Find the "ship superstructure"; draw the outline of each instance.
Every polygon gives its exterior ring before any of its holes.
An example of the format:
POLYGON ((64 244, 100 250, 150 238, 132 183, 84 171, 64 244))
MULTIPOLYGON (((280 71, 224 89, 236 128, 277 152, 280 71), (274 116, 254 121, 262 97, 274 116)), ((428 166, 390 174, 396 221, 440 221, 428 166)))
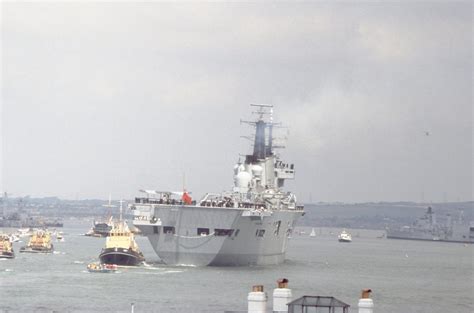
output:
POLYGON ((141 230, 142 234, 148 237, 158 256, 167 264, 184 264, 201 266, 210 265, 229 265, 278 264, 284 260, 289 237, 297 219, 304 214, 304 206, 298 205, 294 194, 283 190, 285 180, 295 178, 295 165, 285 163, 274 153, 273 134, 273 107, 269 105, 254 105, 258 117, 256 121, 244 121, 255 127, 255 134, 252 154, 246 155, 244 161, 239 161, 234 167, 234 186, 232 190, 221 194, 207 193, 200 201, 192 201, 187 192, 177 193, 142 189, 143 195, 135 199, 135 203, 129 206, 134 212, 134 225, 141 230))

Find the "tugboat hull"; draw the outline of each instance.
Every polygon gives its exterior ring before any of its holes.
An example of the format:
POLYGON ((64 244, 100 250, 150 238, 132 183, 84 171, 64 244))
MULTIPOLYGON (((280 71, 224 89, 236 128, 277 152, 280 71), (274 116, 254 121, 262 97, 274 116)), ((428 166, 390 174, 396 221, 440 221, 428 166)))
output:
POLYGON ((343 239, 338 239, 339 242, 348 243, 349 243, 353 240, 343 239))
POLYGON ((14 252, 12 252, 14 251, 10 252, 5 251, 0 254, 0 259, 13 259, 15 256, 14 252))
POLYGON ((50 249, 42 248, 38 248, 24 247, 20 248, 20 253, 52 253, 54 250, 52 244, 50 249))
POLYGON ((144 256, 140 253, 138 253, 129 249, 117 248, 106 248, 108 249, 103 249, 99 257, 101 262, 105 264, 115 264, 123 266, 135 266, 144 261, 144 256))

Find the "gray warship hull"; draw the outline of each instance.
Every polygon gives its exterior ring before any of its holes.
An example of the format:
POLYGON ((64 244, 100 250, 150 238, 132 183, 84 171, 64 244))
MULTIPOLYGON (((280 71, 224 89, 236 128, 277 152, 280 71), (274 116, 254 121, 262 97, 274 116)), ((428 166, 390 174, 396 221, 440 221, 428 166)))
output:
POLYGON ((156 253, 166 264, 204 266, 208 265, 219 266, 238 266, 278 264, 284 261, 289 236, 297 219, 303 214, 303 210, 291 210, 267 212, 257 212, 246 209, 192 206, 175 206, 157 205, 152 208, 136 207, 142 215, 134 220, 134 225, 140 229, 143 235, 147 236, 156 253), (159 220, 153 224, 150 216, 159 216, 159 220), (148 210, 148 214, 142 214, 148 210))
POLYGON ((474 243, 474 227, 470 227, 466 225, 455 225, 450 232, 437 232, 425 230, 412 229, 406 230, 387 230, 387 238, 390 239, 415 240, 428 241, 437 241, 459 243, 474 243))
POLYGON ((135 198, 135 203, 128 206, 134 211, 134 226, 140 229, 143 235, 148 237, 157 255, 167 264, 204 266, 208 265, 223 266, 240 266, 277 264, 284 261, 289 238, 297 219, 304 214, 304 207, 297 204, 296 195, 283 190, 285 180, 296 178, 294 164, 284 163, 272 149, 280 146, 273 144, 274 136, 273 107, 269 105, 251 105, 257 108, 258 121, 240 121, 256 127, 252 154, 246 154, 244 162, 239 158, 233 169, 234 186, 231 191, 220 193, 208 193, 199 201, 194 201, 183 186, 183 192, 177 192, 150 190, 139 190, 146 196, 135 198), (173 196, 180 196, 180 199, 173 199, 173 196))
POLYGON ((433 241, 454 242, 461 243, 474 243, 474 223, 471 222, 470 225, 465 224, 462 219, 457 223, 453 225, 451 217, 448 213, 446 222, 444 225, 437 223, 436 215, 431 207, 428 207, 426 213, 415 221, 412 226, 404 226, 400 229, 396 230, 392 229, 387 229, 387 239, 394 239, 416 240, 433 241))

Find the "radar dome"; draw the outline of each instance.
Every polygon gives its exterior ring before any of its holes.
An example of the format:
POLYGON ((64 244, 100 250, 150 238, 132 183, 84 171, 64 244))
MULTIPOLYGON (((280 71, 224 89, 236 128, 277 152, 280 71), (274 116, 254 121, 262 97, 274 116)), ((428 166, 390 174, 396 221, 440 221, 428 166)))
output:
POLYGON ((235 186, 237 187, 241 187, 245 188, 249 186, 249 182, 251 181, 251 175, 247 172, 241 171, 243 172, 239 172, 235 177, 235 186))
POLYGON ((252 168, 252 172, 254 176, 261 176, 262 174, 263 168, 261 166, 257 165, 253 165, 252 168))

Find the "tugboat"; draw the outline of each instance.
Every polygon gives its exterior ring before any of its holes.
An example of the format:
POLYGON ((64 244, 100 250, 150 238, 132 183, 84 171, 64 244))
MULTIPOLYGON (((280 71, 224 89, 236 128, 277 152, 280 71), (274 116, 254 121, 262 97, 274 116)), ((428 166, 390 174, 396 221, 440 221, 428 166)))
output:
POLYGON ((30 239, 28 245, 21 248, 19 253, 52 253, 54 248, 51 242, 51 235, 48 231, 44 230, 38 230, 33 233, 30 239))
POLYGON ((117 222, 112 222, 112 228, 106 240, 106 245, 99 256, 101 263, 108 264, 114 264, 128 266, 134 266, 144 261, 144 256, 139 250, 134 238, 134 234, 130 230, 127 224, 122 219, 122 205, 123 201, 120 201, 121 204, 120 209, 120 220, 117 222))
POLYGON ((87 267, 88 271, 94 273, 112 273, 117 271, 117 267, 118 268, 116 264, 104 264, 96 262, 94 262, 87 265, 87 267))
POLYGON ((344 230, 343 230, 339 236, 338 237, 338 241, 341 242, 351 242, 352 240, 352 236, 344 230))
POLYGON ((11 240, 9 236, 5 234, 0 234, 0 258, 11 259, 15 257, 15 255, 13 249, 11 240))

